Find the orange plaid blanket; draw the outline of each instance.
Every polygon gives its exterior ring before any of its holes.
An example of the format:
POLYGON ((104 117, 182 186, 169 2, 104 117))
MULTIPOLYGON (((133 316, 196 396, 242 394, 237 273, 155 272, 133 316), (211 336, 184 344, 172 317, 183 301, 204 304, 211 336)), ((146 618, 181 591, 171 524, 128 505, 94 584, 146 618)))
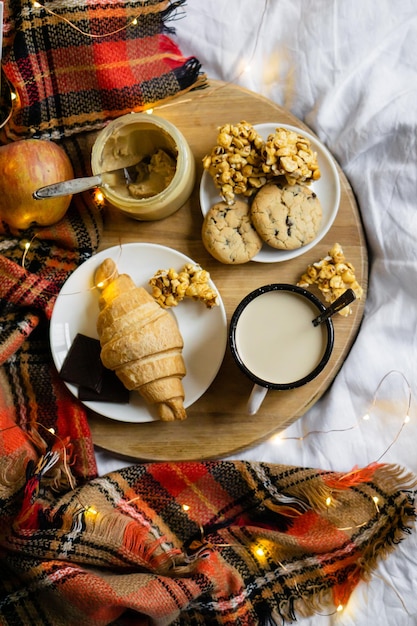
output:
POLYGON ((38 433, 26 434, 2 418, 0 444, 0 622, 5 625, 56 626, 143 625, 148 624, 253 626, 260 624, 278 624, 345 604, 358 581, 368 578, 379 560, 395 547, 414 520, 413 494, 410 490, 415 481, 393 466, 376 465, 344 475, 311 469, 234 461, 140 464, 76 486, 70 472, 71 445, 58 434, 48 447, 44 445, 38 433))

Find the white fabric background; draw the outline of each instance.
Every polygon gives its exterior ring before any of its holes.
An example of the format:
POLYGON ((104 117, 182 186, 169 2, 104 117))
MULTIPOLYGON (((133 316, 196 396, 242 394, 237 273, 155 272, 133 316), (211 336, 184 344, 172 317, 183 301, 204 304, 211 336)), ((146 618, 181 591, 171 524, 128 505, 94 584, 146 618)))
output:
MULTIPOLYGON (((378 459, 400 465, 417 473, 417 413, 416 409, 417 309, 417 2, 412 0, 237 0, 188 0, 183 18, 175 22, 177 41, 185 54, 198 56, 208 77, 236 83, 264 95, 305 121, 328 147, 346 173, 358 200, 369 246, 370 280, 364 318, 357 340, 329 392, 302 418, 281 434, 285 437, 298 438, 314 430, 335 431, 353 426, 350 431, 311 435, 301 440, 268 441, 242 453, 237 458, 349 471, 355 465, 363 466, 378 459), (409 383, 412 395, 410 421, 395 441, 407 411, 409 383), (392 371, 380 386, 373 412, 371 406, 381 380, 392 371), (370 411, 370 420, 364 421, 361 417, 370 411)), ((300 626, 373 626, 377 624, 404 626, 417 625, 417 535, 415 530, 380 567, 370 582, 358 587, 342 613, 299 620, 300 626)), ((125 463, 97 450, 100 473, 104 473, 125 463)))

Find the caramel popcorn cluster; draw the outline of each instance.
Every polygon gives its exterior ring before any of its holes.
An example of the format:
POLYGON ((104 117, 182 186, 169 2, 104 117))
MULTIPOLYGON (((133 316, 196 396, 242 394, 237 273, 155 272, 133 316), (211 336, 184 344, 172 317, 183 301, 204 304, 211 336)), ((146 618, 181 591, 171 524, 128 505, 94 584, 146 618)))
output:
MULTIPOLYGON (((306 272, 302 274, 297 284, 300 287, 307 288, 312 285, 316 285, 324 296, 326 301, 331 303, 341 295, 349 288, 353 289, 358 300, 362 297, 363 290, 356 278, 354 266, 346 260, 342 247, 339 243, 335 243, 329 252, 327 256, 307 267, 306 272)), ((347 306, 338 313, 344 316, 348 315, 353 311, 347 306)))
POLYGON ((321 175, 317 159, 317 155, 311 148, 310 141, 297 132, 287 129, 281 128, 277 128, 274 134, 269 135, 263 147, 262 154, 264 161, 263 171, 268 174, 272 174, 275 176, 283 175, 290 185, 302 182, 308 182, 319 179, 321 175))
POLYGON ((233 204, 235 195, 251 196, 256 190, 266 183, 266 177, 262 168, 262 153, 263 140, 251 124, 243 121, 236 125, 227 124, 219 128, 217 143, 213 148, 210 154, 205 156, 203 160, 203 167, 209 172, 227 204, 233 204))
POLYGON ((218 304, 216 291, 209 286, 210 274, 198 265, 187 263, 179 273, 173 267, 167 270, 159 269, 149 281, 154 299, 164 308, 169 308, 178 305, 186 296, 203 302, 207 308, 212 308, 218 304))
POLYGON ((316 153, 312 151, 310 141, 302 135, 290 130, 278 127, 274 133, 269 135, 265 142, 250 123, 243 121, 235 125, 227 124, 219 128, 216 144, 211 151, 203 160, 203 166, 211 175, 222 196, 227 204, 233 204, 236 195, 251 196, 261 187, 276 176, 284 176, 289 184, 294 184, 298 182, 309 182, 320 179, 320 172, 316 153))

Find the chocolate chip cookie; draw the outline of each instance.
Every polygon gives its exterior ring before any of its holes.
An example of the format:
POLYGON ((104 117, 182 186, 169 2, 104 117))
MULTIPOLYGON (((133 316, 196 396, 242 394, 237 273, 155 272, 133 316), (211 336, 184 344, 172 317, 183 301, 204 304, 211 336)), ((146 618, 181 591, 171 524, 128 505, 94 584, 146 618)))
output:
POLYGON ((322 208, 319 199, 310 186, 301 183, 292 185, 276 182, 265 185, 258 191, 253 201, 250 214, 253 225, 264 242, 276 249, 292 250, 304 246, 316 237, 322 220, 322 208))
POLYGON ((250 261, 261 249, 263 241, 251 222, 249 205, 243 200, 236 200, 233 205, 228 205, 224 202, 217 203, 211 207, 205 217, 202 228, 202 240, 208 252, 217 260, 225 264, 241 264, 250 261))

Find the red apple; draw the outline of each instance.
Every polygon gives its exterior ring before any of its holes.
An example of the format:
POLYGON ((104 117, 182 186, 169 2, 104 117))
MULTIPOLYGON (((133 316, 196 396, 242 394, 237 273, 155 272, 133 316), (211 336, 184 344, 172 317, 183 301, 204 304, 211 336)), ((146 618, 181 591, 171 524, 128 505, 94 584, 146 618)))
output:
POLYGON ((74 178, 73 169, 70 160, 62 147, 52 141, 32 139, 26 139, 0 146, 0 219, 14 229, 27 229, 32 225, 47 226, 57 223, 65 214, 71 201, 71 196, 58 197, 38 200, 33 197, 34 191, 43 186, 74 178))

